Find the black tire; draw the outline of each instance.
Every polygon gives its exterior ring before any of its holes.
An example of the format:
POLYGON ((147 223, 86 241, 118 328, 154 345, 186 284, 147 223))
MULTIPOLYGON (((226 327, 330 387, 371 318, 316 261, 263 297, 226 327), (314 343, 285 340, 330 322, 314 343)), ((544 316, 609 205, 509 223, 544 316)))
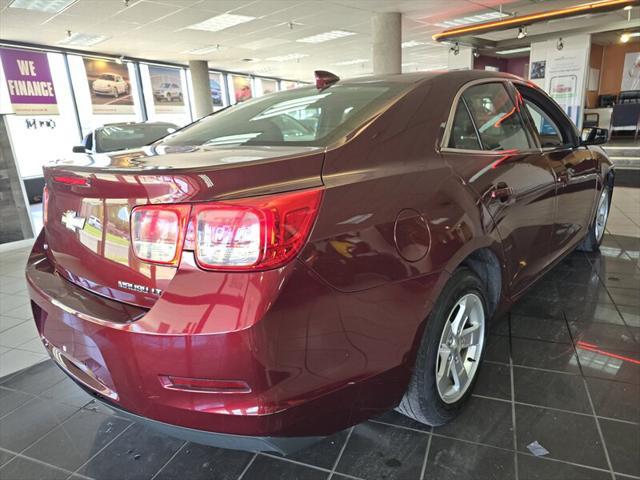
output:
MULTIPOLYGON (((596 230, 596 223, 598 215, 600 198, 601 193, 598 197, 598 203, 596 206, 596 212, 587 232, 587 234, 577 248, 579 251, 590 252, 594 252, 599 251, 600 246, 604 237, 604 232, 600 238, 598 238, 596 230)), ((612 182, 607 182, 604 188, 606 188, 608 201, 609 203, 607 217, 605 220, 605 226, 610 211, 613 188, 612 182)))
MULTIPOLYGON (((474 293, 481 298, 484 311, 485 326, 484 331, 485 341, 488 321, 488 314, 485 287, 477 275, 467 268, 462 267, 456 270, 444 288, 428 318, 412 375, 407 391, 396 410, 405 415, 419 422, 433 426, 439 426, 447 423, 456 417, 471 394, 478 375, 478 368, 467 390, 459 400, 453 403, 445 403, 440 396, 436 382, 436 365, 440 340, 445 324, 449 320, 449 315, 460 298, 469 293, 474 293)), ((484 352, 480 351, 480 360, 484 352)))

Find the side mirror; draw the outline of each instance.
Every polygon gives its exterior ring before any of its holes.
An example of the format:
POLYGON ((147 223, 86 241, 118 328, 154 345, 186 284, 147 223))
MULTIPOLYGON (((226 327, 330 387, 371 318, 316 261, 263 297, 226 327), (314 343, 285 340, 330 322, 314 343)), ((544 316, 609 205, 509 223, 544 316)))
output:
POLYGON ((73 146, 72 151, 74 153, 86 153, 87 151, 85 147, 86 146, 80 145, 76 146, 73 146))
POLYGON ((582 131, 581 140, 581 144, 585 146, 588 145, 601 145, 607 143, 609 139, 609 133, 607 129, 593 127, 595 128, 584 128, 582 131))

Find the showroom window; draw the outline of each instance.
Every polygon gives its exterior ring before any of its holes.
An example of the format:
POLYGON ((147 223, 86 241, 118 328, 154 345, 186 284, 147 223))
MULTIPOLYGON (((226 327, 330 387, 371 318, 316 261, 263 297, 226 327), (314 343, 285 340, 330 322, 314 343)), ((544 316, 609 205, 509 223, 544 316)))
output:
POLYGON ((191 109, 187 87, 185 70, 181 68, 143 64, 139 65, 148 120, 173 123, 178 126, 183 126, 192 122, 191 109))
POLYGON ((499 83, 488 83, 474 86, 465 90, 462 96, 468 108, 479 134, 484 150, 507 150, 511 149, 524 150, 531 148, 527 134, 518 108, 516 107, 503 84, 499 83))

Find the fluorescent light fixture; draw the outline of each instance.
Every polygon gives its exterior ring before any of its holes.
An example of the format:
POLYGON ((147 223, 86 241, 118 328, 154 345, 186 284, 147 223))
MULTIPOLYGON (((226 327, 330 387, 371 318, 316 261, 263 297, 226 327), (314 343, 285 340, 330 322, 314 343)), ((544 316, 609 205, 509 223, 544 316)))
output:
POLYGON ((228 14, 225 13, 208 19, 204 21, 186 27, 187 29, 200 30, 215 32, 255 20, 255 17, 242 15, 228 14))
POLYGON ((401 48, 411 48, 413 47, 425 45, 427 42, 425 42, 412 40, 410 41, 402 42, 401 44, 401 48))
POLYGON ((219 45, 208 45, 210 46, 206 46, 190 50, 184 51, 182 53, 197 55, 202 55, 225 49, 219 45))
POLYGON ((434 24, 436 26, 443 28, 450 28, 473 24, 488 21, 496 20, 502 18, 510 16, 502 12, 494 11, 488 13, 458 18, 457 19, 449 20, 434 24))
POLYGON ((620 35, 620 42, 623 43, 627 43, 633 37, 638 37, 640 36, 640 32, 626 32, 620 35))
POLYGON ((8 6, 11 8, 17 8, 37 11, 49 13, 57 13, 63 10, 75 2, 77 0, 15 0, 8 6))
POLYGON ((353 35, 356 33, 342 30, 331 30, 333 31, 326 32, 303 38, 296 40, 297 42, 306 43, 312 43, 310 44, 320 43, 353 35))
POLYGON ((333 64, 333 65, 337 66, 341 66, 359 64, 365 63, 369 61, 368 59, 358 58, 360 59, 356 59, 338 62, 333 64))
POLYGON ((499 55, 503 55, 519 53, 528 52, 532 49, 529 45, 528 47, 524 47, 511 49, 496 51, 495 53, 499 55))
POLYGON ((64 38, 64 39, 57 42, 58 45, 77 46, 92 46, 100 43, 108 39, 109 37, 102 35, 96 35, 81 33, 73 33, 73 34, 64 38))
POLYGON ((308 57, 308 54, 296 53, 291 53, 289 54, 266 58, 267 61, 283 62, 292 60, 296 60, 301 58, 308 57))

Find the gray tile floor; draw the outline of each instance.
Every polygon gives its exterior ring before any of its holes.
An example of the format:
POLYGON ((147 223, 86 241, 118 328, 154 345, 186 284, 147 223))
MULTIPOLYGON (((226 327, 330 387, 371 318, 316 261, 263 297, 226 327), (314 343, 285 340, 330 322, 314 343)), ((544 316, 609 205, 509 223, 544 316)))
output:
POLYGON ((462 416, 447 426, 432 429, 391 412, 331 436, 318 444, 289 457, 218 449, 189 443, 155 433, 100 406, 62 374, 44 354, 31 321, 22 270, 28 251, 0 254, 0 479, 53 479, 237 479, 509 479, 640 479, 640 189, 617 188, 605 241, 599 254, 573 253, 546 276, 505 317, 493 323, 476 389, 462 416), (550 453, 535 458, 526 446, 536 441, 550 453))

